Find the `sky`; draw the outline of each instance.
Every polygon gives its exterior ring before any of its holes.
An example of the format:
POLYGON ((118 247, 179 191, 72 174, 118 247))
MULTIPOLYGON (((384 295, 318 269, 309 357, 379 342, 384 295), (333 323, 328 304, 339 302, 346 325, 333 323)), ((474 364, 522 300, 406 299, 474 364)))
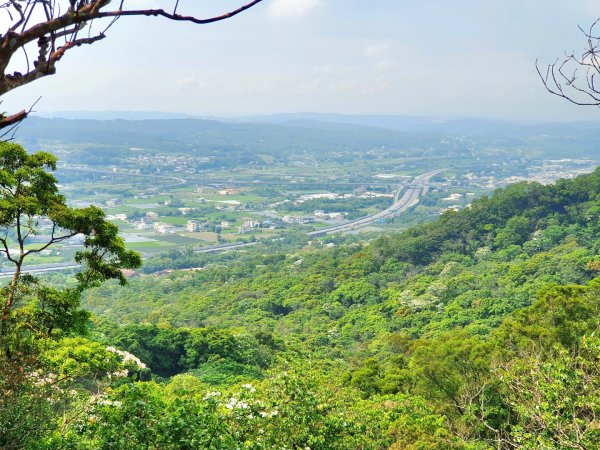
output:
MULTIPOLYGON (((56 75, 35 82, 3 97, 2 110, 20 110, 42 96, 35 109, 41 112, 73 110, 111 110, 179 112, 203 116, 231 116, 295 112, 313 112, 355 114, 396 114, 422 116, 475 117, 536 120, 600 120, 600 109, 592 107, 578 107, 547 93, 536 74, 535 60, 548 64, 568 51, 580 51, 586 42, 577 25, 587 27, 600 16, 600 2, 595 0, 264 0, 261 4, 227 21, 202 26, 170 22, 155 18, 123 18, 110 30, 106 39, 89 47, 72 50, 59 64, 56 75)), ((240 6, 244 0, 179 0, 180 12, 205 16, 240 6)), ((171 1, 129 0, 131 6, 166 7, 171 1)))

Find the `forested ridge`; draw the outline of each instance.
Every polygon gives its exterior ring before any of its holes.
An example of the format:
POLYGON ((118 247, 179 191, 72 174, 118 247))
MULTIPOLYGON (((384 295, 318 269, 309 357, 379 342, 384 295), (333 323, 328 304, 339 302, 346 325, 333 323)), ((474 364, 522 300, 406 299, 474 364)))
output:
POLYGON ((315 240, 270 251, 261 245, 240 254, 209 257, 192 253, 164 255, 147 263, 160 265, 172 260, 184 267, 203 269, 131 278, 126 288, 110 283, 85 293, 82 306, 93 313, 85 334, 60 330, 44 341, 35 357, 14 372, 12 394, 0 399, 3 435, 0 444, 8 448, 338 449, 531 449, 596 448, 600 447, 599 341, 600 276, 600 171, 552 185, 521 183, 499 190, 462 211, 445 213, 439 220, 365 243, 339 243, 332 247, 315 240))

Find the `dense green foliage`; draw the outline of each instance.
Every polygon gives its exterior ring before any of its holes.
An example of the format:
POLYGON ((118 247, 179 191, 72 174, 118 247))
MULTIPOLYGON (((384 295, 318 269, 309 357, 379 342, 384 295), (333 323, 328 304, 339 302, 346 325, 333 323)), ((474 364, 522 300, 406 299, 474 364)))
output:
POLYGON ((81 326, 88 314, 78 311, 80 293, 87 288, 98 285, 107 280, 115 279, 125 285, 125 278, 121 269, 138 267, 142 264, 139 254, 125 248, 123 239, 118 236, 118 228, 106 220, 103 211, 97 207, 77 208, 68 207, 64 196, 58 192, 57 180, 51 172, 56 169, 56 157, 46 152, 38 152, 30 155, 18 144, 0 142, 0 255, 8 261, 13 272, 10 283, 1 289, 2 300, 0 304, 0 342, 6 354, 14 353, 29 336, 39 337, 51 334, 55 328, 65 330, 81 326), (74 255, 75 262, 82 264, 82 270, 76 275, 77 285, 74 289, 59 290, 43 286, 30 276, 23 276, 22 271, 26 262, 32 257, 40 254, 47 249, 76 236, 82 236, 83 248, 74 255), (43 241, 33 245, 29 240, 34 237, 41 237, 43 241))
MULTIPOLYGON (((343 449, 531 449, 598 448, 600 440, 596 418, 600 412, 599 375, 600 342, 597 337, 600 309, 600 169, 592 174, 547 186, 523 183, 508 187, 458 213, 446 213, 439 221, 365 243, 340 243, 329 249, 319 240, 270 249, 262 244, 239 253, 213 256, 186 254, 187 262, 203 269, 137 277, 125 289, 112 283, 86 293, 84 304, 95 316, 89 340, 74 337, 51 341, 41 350, 39 359, 52 374, 68 373, 54 406, 44 401, 33 387, 39 380, 15 380, 33 407, 29 426, 37 432, 16 437, 28 448, 146 448, 265 449, 280 448, 343 449), (106 352, 114 356, 97 361, 106 352)), ((6 411, 19 410, 19 405, 0 405, 6 411)))
POLYGON ((142 259, 136 252, 126 249, 115 225, 105 220, 103 211, 96 207, 78 208, 69 207, 64 196, 59 193, 56 179, 51 172, 56 169, 56 157, 44 152, 29 154, 18 144, 0 142, 0 254, 9 262, 12 269, 10 280, 0 288, 0 444, 1 448, 19 448, 38 438, 54 425, 53 421, 60 412, 71 407, 65 389, 72 389, 75 397, 79 386, 87 393, 97 385, 104 376, 118 370, 128 372, 126 361, 120 361, 100 344, 80 337, 86 333, 89 313, 81 309, 81 292, 112 278, 123 285, 126 281, 122 269, 139 267, 142 259), (74 255, 75 261, 82 266, 68 287, 49 286, 24 271, 24 265, 30 256, 80 234, 84 243, 74 255), (44 242, 31 245, 27 239, 43 234, 44 242))
POLYGON ((203 271, 174 273, 160 278, 148 277, 133 280, 125 291, 113 285, 90 293, 85 305, 100 316, 121 322, 166 322, 176 327, 243 326, 252 331, 273 330, 292 341, 305 341, 319 349, 350 349, 355 352, 357 343, 377 341, 390 333, 402 331, 410 337, 450 330, 458 326, 471 328, 473 333, 487 333, 512 311, 531 304, 538 290, 549 283, 585 283, 597 274, 598 206, 594 198, 599 177, 598 173, 554 186, 514 185, 474 204, 471 209, 460 213, 448 213, 438 222, 381 238, 366 247, 359 244, 342 245, 328 250, 315 241, 287 255, 267 253, 267 249, 226 255, 220 260, 199 256, 195 267, 204 266, 203 271), (582 191, 579 197, 563 199, 561 192, 582 191), (506 235, 521 240, 520 245, 506 239, 506 235), (523 236, 509 231, 520 226, 523 236), (528 223, 526 233, 522 229, 524 220, 528 223))

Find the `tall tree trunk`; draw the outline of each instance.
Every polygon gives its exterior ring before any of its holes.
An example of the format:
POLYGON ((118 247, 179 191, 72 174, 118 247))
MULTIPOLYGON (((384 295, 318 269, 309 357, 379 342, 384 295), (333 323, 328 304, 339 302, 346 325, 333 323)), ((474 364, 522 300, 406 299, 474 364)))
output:
POLYGON ((8 320, 9 315, 14 303, 14 300, 20 277, 21 273, 21 268, 22 262, 15 265, 15 270, 10 284, 8 290, 4 305, 2 317, 2 321, 8 320))

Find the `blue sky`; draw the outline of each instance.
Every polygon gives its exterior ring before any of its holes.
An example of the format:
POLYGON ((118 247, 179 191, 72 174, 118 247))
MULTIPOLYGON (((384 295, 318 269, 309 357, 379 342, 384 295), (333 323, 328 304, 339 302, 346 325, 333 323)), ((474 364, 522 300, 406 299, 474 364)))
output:
MULTIPOLYGON (((8 95, 2 109, 15 110, 43 95, 38 111, 77 110, 142 110, 179 112, 215 116, 310 111, 319 112, 498 117, 502 118, 567 120, 600 118, 599 109, 576 107, 546 93, 535 73, 535 58, 548 63, 568 50, 579 50, 585 42, 576 25, 587 26, 600 16, 600 2, 589 0, 342 0, 265 0, 255 8, 231 20, 207 26, 171 23, 158 19, 123 19, 111 30, 107 39, 89 48, 75 50, 59 65, 57 74, 8 95)), ((244 0, 180 0, 180 11, 205 15, 242 4, 244 0)), ((166 1, 130 0, 132 5, 165 5, 166 1)))

